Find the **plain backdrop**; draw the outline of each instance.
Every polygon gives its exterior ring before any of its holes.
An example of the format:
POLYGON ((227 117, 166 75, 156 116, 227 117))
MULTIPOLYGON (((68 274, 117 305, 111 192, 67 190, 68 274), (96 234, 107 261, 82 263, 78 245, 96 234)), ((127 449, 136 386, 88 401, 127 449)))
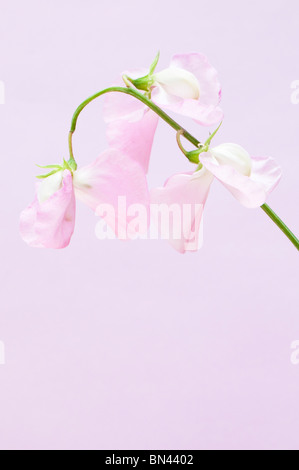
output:
MULTIPOLYGON (((299 0, 225 0, 154 0, 150 2, 94 0, 0 0, 0 79, 5 83, 5 104, 0 105, 1 270, 0 339, 5 345, 6 364, 0 366, 0 449, 299 449, 299 367, 291 363, 291 343, 299 338, 298 297, 298 252, 261 210, 246 210, 219 184, 214 182, 205 212, 204 246, 198 254, 179 255, 164 241, 98 241, 94 234, 97 220, 90 210, 78 203, 76 230, 69 248, 60 252, 28 248, 18 235, 19 213, 34 197, 35 176, 39 171, 34 164, 56 164, 68 156, 67 136, 73 111, 86 97, 111 84, 121 70, 149 66, 157 51, 161 50, 160 70, 168 65, 173 53, 202 51, 219 71, 222 87, 225 119, 214 143, 237 142, 253 155, 272 155, 283 167, 283 179, 268 202, 298 235, 299 107, 291 103, 291 83, 298 78, 299 0)), ((79 164, 88 164, 106 148, 105 127, 102 118, 102 100, 97 101, 81 114, 73 146, 79 164)), ((161 185, 168 176, 179 171, 187 171, 191 168, 177 148, 173 131, 161 121, 155 138, 149 176, 150 187, 161 185)), ((200 139, 206 138, 210 130, 178 117, 200 139)))

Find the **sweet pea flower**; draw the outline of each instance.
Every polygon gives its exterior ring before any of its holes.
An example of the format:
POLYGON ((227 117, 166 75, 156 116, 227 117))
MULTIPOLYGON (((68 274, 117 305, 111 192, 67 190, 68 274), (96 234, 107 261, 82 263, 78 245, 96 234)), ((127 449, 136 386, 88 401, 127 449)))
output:
POLYGON ((202 238, 200 230, 203 211, 211 184, 214 178, 218 179, 242 205, 248 208, 257 208, 264 204, 268 195, 272 192, 279 182, 281 177, 281 169, 271 157, 250 157, 247 151, 237 144, 227 143, 218 146, 199 155, 200 165, 198 170, 194 173, 176 175, 167 180, 164 187, 151 190, 151 202, 158 204, 179 204, 182 208, 183 204, 191 204, 202 209, 193 213, 193 217, 189 224, 189 232, 196 231, 192 238, 196 240, 196 248, 193 243, 190 250, 190 240, 188 236, 188 229, 183 232, 181 238, 177 240, 169 240, 176 250, 182 253, 189 251, 196 251, 202 244, 202 238))
MULTIPOLYGON (((175 222, 171 218, 168 231, 169 235, 168 241, 178 252, 183 253, 187 251, 197 251, 202 245, 202 218, 205 205, 213 179, 213 175, 204 168, 202 168, 193 174, 192 172, 174 175, 167 180, 164 187, 151 190, 151 204, 161 207, 168 206, 168 213, 171 214, 174 207, 179 207, 180 211, 180 233, 176 236, 178 229, 174 226, 175 222), (190 210, 187 218, 183 208, 189 205, 190 210)), ((159 228, 162 238, 164 237, 165 228, 162 221, 157 216, 158 213, 152 212, 152 222, 159 228)))
POLYGON ((209 151, 199 155, 201 164, 221 182, 242 205, 248 208, 257 208, 261 206, 265 203, 268 196, 275 188, 278 184, 281 178, 281 169, 271 157, 258 157, 250 156, 248 152, 238 144, 230 143, 226 143, 213 148, 209 151))
POLYGON ((172 59, 169 67, 153 75, 152 94, 152 98, 155 103, 161 107, 182 115, 192 118, 201 125, 206 126, 210 126, 223 120, 223 113, 219 106, 221 98, 221 87, 218 78, 217 72, 204 55, 199 53, 184 54, 175 55, 172 59))
POLYGON ((118 230, 126 230, 127 221, 118 219, 118 197, 126 196, 128 204, 140 203, 148 207, 149 203, 149 195, 145 175, 140 165, 115 149, 110 149, 102 153, 100 157, 91 164, 73 172, 70 168, 62 168, 37 183, 36 195, 33 203, 22 212, 20 220, 20 232, 23 239, 29 246, 58 249, 67 247, 73 234, 75 225, 76 199, 82 200, 86 204, 95 212, 100 204, 108 204, 114 207, 116 220, 109 219, 109 214, 104 218, 108 225, 118 234, 118 230))
MULTIPOLYGON (((209 126, 222 120, 223 113, 219 106, 221 95, 221 89, 217 73, 204 55, 197 53, 175 55, 167 69, 154 73, 159 57, 157 56, 148 73, 143 69, 133 71, 122 74, 137 89, 146 91, 151 100, 162 108, 169 110, 184 116, 190 117, 203 126, 209 126)), ((148 171, 150 156, 154 137, 158 122, 158 116, 140 101, 121 93, 110 93, 105 97, 104 114, 104 119, 108 125, 106 133, 109 145, 124 152, 141 164, 145 172, 148 171)), ((122 81, 120 78, 114 85, 121 85, 122 81)))

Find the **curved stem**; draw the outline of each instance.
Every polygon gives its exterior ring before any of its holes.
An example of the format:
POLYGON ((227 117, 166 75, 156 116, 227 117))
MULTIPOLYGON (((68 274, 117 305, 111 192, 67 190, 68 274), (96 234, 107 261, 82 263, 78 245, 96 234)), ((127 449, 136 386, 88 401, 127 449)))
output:
POLYGON ((72 141, 72 134, 74 133, 70 132, 69 133, 68 139, 69 149, 70 159, 73 160, 74 160, 73 148, 72 141))
POLYGON ((183 146, 181 141, 181 137, 183 134, 183 130, 179 130, 178 132, 177 130, 176 138, 178 146, 187 159, 188 158, 191 163, 199 164, 199 156, 200 150, 189 151, 185 150, 183 146))
MULTIPOLYGON (((114 87, 109 87, 93 95, 87 99, 78 107, 73 116, 71 124, 71 128, 69 134, 69 142, 70 160, 76 168, 77 166, 73 155, 72 136, 76 129, 76 126, 79 115, 88 104, 97 98, 107 93, 114 92, 118 92, 133 96, 144 104, 153 111, 175 130, 178 132, 177 136, 178 140, 182 135, 191 143, 198 148, 202 145, 200 142, 169 116, 160 108, 145 96, 134 88, 114 87)), ((286 225, 268 205, 265 204, 261 206, 263 210, 288 238, 299 251, 299 240, 286 225)), ((220 126, 219 126, 212 136, 217 132, 220 126)))
MULTIPOLYGON (((93 95, 86 100, 78 107, 73 116, 71 125, 70 134, 74 133, 76 128, 77 120, 80 114, 87 105, 94 100, 99 97, 107 93, 114 92, 118 92, 133 96, 134 97, 143 103, 152 110, 174 129, 177 131, 181 130, 184 137, 191 143, 197 147, 200 145, 200 142, 169 116, 165 112, 146 97, 144 95, 133 88, 117 87, 110 87, 99 92, 93 95)), ((71 136, 69 141, 71 143, 71 136)))
POLYGON ((278 227, 287 237, 293 244, 297 249, 298 251, 299 249, 299 241, 298 239, 286 225, 270 207, 266 204, 265 204, 261 206, 263 210, 271 219, 278 227))

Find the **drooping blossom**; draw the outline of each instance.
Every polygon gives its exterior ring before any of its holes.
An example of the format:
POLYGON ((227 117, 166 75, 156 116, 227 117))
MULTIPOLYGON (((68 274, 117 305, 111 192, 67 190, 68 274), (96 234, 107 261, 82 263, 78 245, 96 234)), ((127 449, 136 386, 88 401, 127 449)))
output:
POLYGON ((115 149, 108 149, 93 163, 74 172, 68 169, 58 171, 54 174, 47 177, 41 182, 37 183, 36 195, 33 203, 22 212, 20 222, 20 228, 21 236, 27 244, 33 247, 39 247, 59 249, 69 245, 75 226, 76 198, 81 200, 96 212, 99 205, 104 204, 111 205, 115 209, 116 220, 111 220, 108 216, 103 218, 117 235, 119 230, 126 230, 127 220, 122 218, 118 221, 118 197, 125 196, 128 204, 144 204, 147 208, 149 204, 149 195, 145 175, 140 165, 115 149))
POLYGON ((74 231, 75 221, 76 203, 71 171, 65 170, 50 176, 41 183, 37 183, 37 189, 34 201, 22 212, 20 220, 20 232, 23 239, 29 246, 35 247, 54 248, 54 249, 65 248, 69 243, 74 231))
MULTIPOLYGON (((146 173, 148 172, 150 157, 155 133, 159 119, 158 115, 137 99, 122 93, 110 93, 106 95, 104 107, 104 119, 107 124, 106 133, 109 146, 119 150, 138 162, 146 173)), ((134 72, 128 72, 132 77, 137 77, 144 74, 144 70, 138 70, 134 72)), ((116 85, 123 86, 121 76, 116 85)))
POLYGON ((198 122, 201 126, 210 126, 223 120, 223 113, 219 106, 221 98, 221 88, 217 72, 204 55, 199 53, 192 53, 175 55, 172 59, 169 67, 153 75, 152 94, 153 101, 161 107, 191 118, 198 122))
POLYGON ((257 208, 264 204, 269 194, 273 191, 280 181, 281 175, 281 169, 272 157, 260 157, 250 156, 248 152, 239 145, 231 143, 226 143, 218 146, 205 153, 200 154, 200 161, 208 171, 210 171, 231 193, 242 205, 248 208, 257 208))
MULTIPOLYGON (((192 220, 187 220, 190 232, 194 231, 198 249, 202 243, 200 233, 202 214, 211 184, 215 176, 221 182, 242 205, 248 208, 257 208, 264 204, 268 196, 278 184, 281 177, 281 169, 271 157, 250 157, 247 151, 237 144, 222 144, 206 152, 201 153, 199 157, 202 168, 192 174, 185 174, 177 175, 169 179, 162 188, 157 188, 151 191, 151 202, 170 205, 175 204, 189 204, 203 206, 201 211, 194 211, 192 220)), ((180 239, 170 242, 179 252, 194 251, 194 244, 190 250, 190 241, 187 228, 180 239)))
MULTIPOLYGON (((153 102, 162 108, 190 117, 202 125, 209 126, 219 122, 223 117, 223 113, 219 106, 221 95, 221 89, 217 73, 204 55, 197 53, 175 55, 168 68, 156 73, 149 74, 144 70, 136 70, 132 72, 125 72, 122 76, 128 76, 132 80, 132 84, 138 88, 139 84, 142 90, 147 89, 153 102)), ((145 172, 148 171, 150 156, 154 137, 158 122, 158 116, 140 101, 122 93, 108 93, 105 99, 104 112, 104 118, 107 123, 107 137, 109 145, 124 152, 141 164, 145 172)), ((122 81, 120 77, 116 85, 121 85, 122 81)))
POLYGON ((164 187, 155 189, 151 191, 151 203, 160 207, 160 211, 151 211, 152 218, 151 222, 155 224, 159 229, 161 238, 166 238, 174 248, 181 253, 188 251, 196 251, 202 246, 202 219, 204 208, 209 192, 211 184, 214 178, 212 174, 204 168, 194 173, 186 173, 174 175, 167 180, 164 187), (165 205, 168 209, 167 214, 170 218, 163 220, 160 214, 164 211, 165 205))

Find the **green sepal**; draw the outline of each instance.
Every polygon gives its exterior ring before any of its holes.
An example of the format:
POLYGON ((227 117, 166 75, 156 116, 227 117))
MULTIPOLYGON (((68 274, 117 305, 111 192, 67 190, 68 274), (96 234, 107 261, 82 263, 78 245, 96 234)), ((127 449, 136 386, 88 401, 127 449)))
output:
POLYGON ((199 163, 199 164, 195 172, 195 173, 199 171, 203 168, 203 164, 201 163, 199 163))
POLYGON ((62 166, 58 165, 51 165, 43 166, 36 164, 37 167, 44 169, 62 169, 62 166))
POLYGON ((48 178, 48 177, 53 175, 62 170, 60 169, 62 168, 57 168, 59 169, 54 170, 51 172, 45 175, 41 175, 35 177, 38 179, 43 179, 48 178))
POLYGON ((186 152, 186 156, 191 163, 199 164, 199 158, 200 150, 195 150, 193 151, 186 152))
POLYGON ((149 75, 153 75, 154 72, 158 63, 160 56, 160 52, 159 50, 153 62, 150 67, 149 71, 149 75))
POLYGON ((217 128, 209 137, 206 141, 204 145, 205 146, 209 147, 210 144, 212 140, 220 128, 222 124, 223 121, 221 121, 221 122, 217 128))
POLYGON ((36 177, 39 179, 45 179, 51 176, 60 171, 68 170, 69 171, 73 174, 77 169, 77 164, 73 158, 70 158, 69 162, 64 159, 63 160, 63 165, 45 165, 47 166, 35 165, 40 168, 47 169, 52 169, 54 170, 44 175, 40 175, 36 177))
POLYGON ((134 85, 138 90, 142 90, 147 92, 149 93, 154 82, 153 74, 155 70, 159 60, 160 56, 160 52, 158 52, 153 62, 150 67, 149 72, 148 74, 142 77, 135 79, 130 78, 130 77, 126 76, 125 75, 124 80, 127 85, 127 81, 128 81, 134 85))
POLYGON ((68 168, 72 173, 76 171, 78 167, 77 163, 76 162, 73 158, 70 158, 68 162, 67 161, 68 168))
POLYGON ((144 91, 149 92, 154 82, 154 80, 150 74, 146 75, 146 76, 135 79, 129 78, 130 82, 139 90, 143 90, 144 91))

